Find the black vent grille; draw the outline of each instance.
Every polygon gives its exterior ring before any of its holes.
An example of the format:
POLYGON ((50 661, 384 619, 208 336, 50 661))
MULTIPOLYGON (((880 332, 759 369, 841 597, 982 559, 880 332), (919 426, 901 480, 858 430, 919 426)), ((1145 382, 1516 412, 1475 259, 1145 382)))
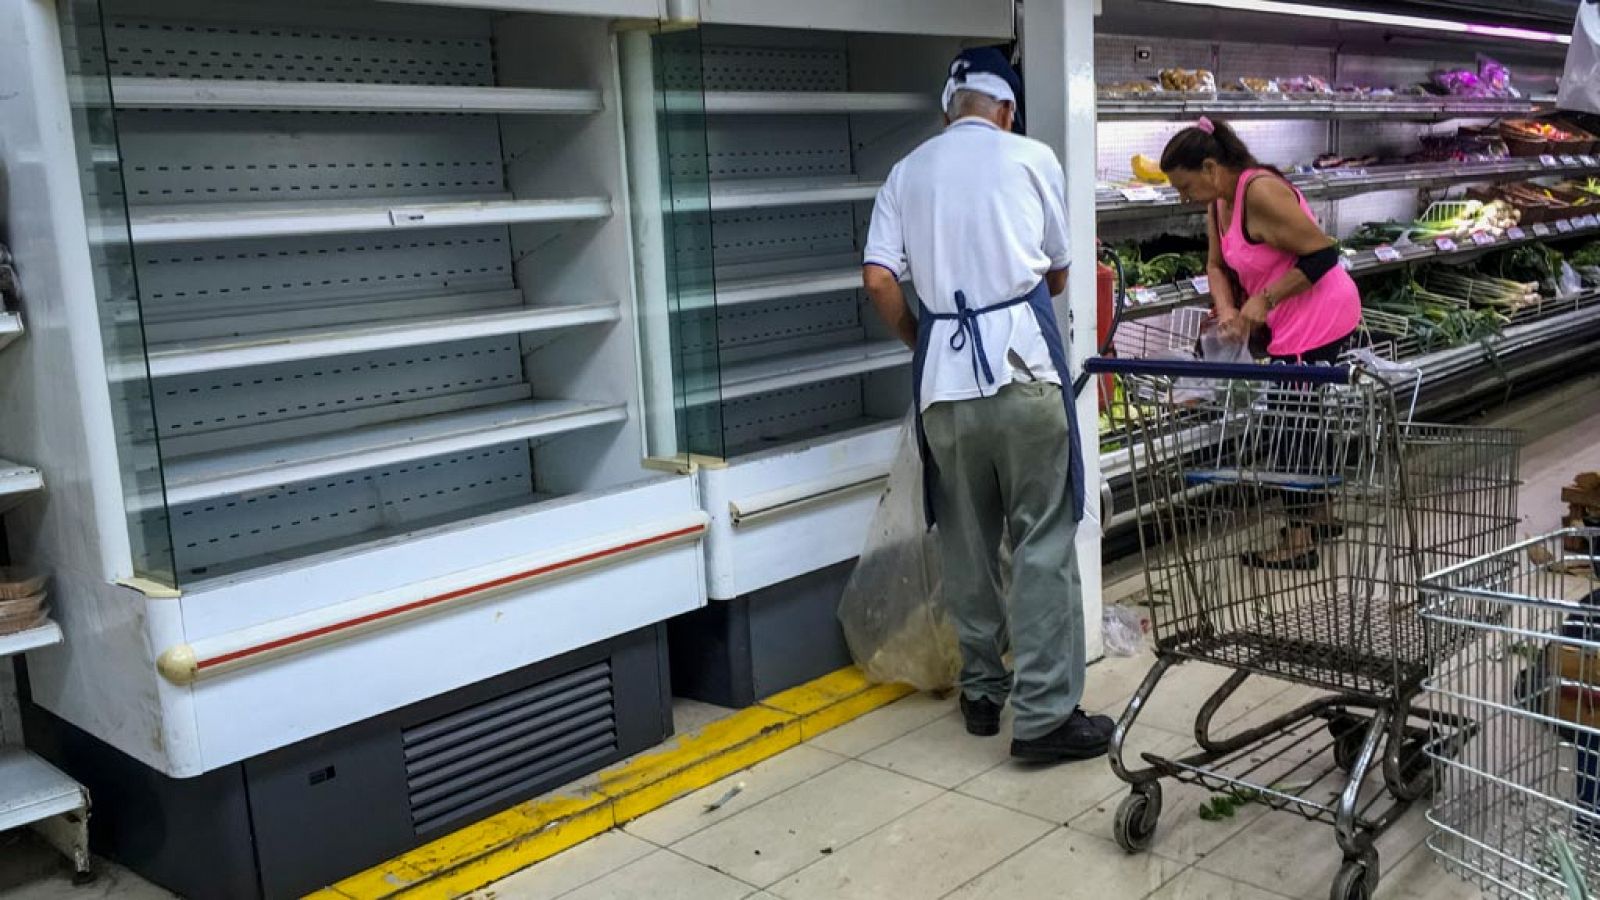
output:
POLYGON ((608 660, 484 702, 402 732, 411 812, 415 830, 420 836, 524 799, 566 779, 566 773, 591 767, 618 748, 611 664, 608 660))

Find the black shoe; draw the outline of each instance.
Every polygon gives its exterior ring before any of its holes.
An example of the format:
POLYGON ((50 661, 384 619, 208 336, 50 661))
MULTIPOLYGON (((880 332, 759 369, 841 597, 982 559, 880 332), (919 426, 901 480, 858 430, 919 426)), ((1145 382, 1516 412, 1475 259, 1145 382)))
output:
POLYGON ((968 733, 977 736, 993 736, 998 734, 1001 706, 986 698, 970 699, 962 692, 959 703, 968 733))
POLYGON ((1240 555, 1240 562, 1246 566, 1265 570, 1286 571, 1303 571, 1315 569, 1320 566, 1320 557, 1316 549, 1312 548, 1290 555, 1272 558, 1259 551, 1250 551, 1240 555))
POLYGON ((1027 760, 1053 762, 1096 758, 1107 752, 1115 724, 1111 718, 1104 716, 1090 716, 1077 709, 1064 723, 1048 734, 1034 739, 1014 739, 1011 746, 1011 756, 1027 760))

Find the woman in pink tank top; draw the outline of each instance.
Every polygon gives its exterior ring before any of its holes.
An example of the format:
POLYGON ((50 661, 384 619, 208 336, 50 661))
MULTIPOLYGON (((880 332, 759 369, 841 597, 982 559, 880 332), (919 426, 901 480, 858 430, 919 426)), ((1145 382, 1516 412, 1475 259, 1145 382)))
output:
MULTIPOLYGON (((1321 229, 1304 198, 1276 169, 1260 164, 1228 125, 1205 118, 1177 133, 1166 146, 1159 165, 1184 200, 1207 204, 1208 270, 1214 313, 1224 330, 1244 340, 1263 327, 1270 331, 1267 352, 1278 362, 1335 363, 1360 321, 1361 309, 1358 287, 1339 263, 1335 241, 1321 229)), ((1302 491, 1283 491, 1286 522, 1278 547, 1244 554, 1242 563, 1262 569, 1310 570, 1320 566, 1317 542, 1338 537, 1344 529, 1334 521, 1326 497, 1302 491)), ((1281 459, 1279 465, 1293 471, 1296 460, 1281 459)))

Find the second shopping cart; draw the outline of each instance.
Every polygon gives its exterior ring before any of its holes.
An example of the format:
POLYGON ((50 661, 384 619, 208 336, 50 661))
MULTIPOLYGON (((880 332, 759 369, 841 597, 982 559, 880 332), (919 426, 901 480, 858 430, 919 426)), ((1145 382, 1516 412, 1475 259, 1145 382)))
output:
POLYGON ((1152 844, 1162 810, 1162 779, 1196 784, 1240 802, 1258 803, 1333 825, 1345 861, 1330 888, 1333 900, 1369 898, 1379 873, 1375 838, 1431 787, 1428 750, 1447 755, 1472 730, 1471 721, 1431 713, 1417 704, 1431 653, 1419 608, 1418 581, 1427 573, 1507 544, 1517 521, 1518 434, 1508 430, 1416 424, 1402 419, 1395 386, 1359 367, 1267 365, 1096 359, 1086 369, 1118 378, 1117 407, 1109 413, 1125 423, 1157 660, 1123 713, 1113 740, 1111 765, 1132 788, 1116 813, 1115 835, 1130 853, 1152 844), (1122 752, 1139 715, 1171 668, 1193 660, 1233 670, 1196 713, 1193 750, 1174 757, 1143 753, 1142 766, 1131 765, 1122 752), (1213 719, 1244 682, 1253 676, 1278 679, 1326 692, 1260 724, 1220 735, 1213 719))

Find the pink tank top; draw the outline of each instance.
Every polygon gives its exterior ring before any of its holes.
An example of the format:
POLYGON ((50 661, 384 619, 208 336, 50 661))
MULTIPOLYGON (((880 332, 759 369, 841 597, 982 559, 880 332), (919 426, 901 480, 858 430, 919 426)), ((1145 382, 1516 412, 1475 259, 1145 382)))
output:
MULTIPOLYGON (((1268 352, 1276 356, 1297 356, 1344 338, 1357 328, 1361 315, 1359 291, 1351 276, 1340 266, 1326 273, 1307 291, 1280 301, 1266 316, 1271 335, 1268 352)), ((1247 186, 1254 177, 1271 172, 1257 168, 1245 170, 1239 179, 1230 222, 1224 231, 1219 223, 1222 258, 1237 275, 1248 297, 1235 298, 1240 305, 1249 297, 1262 292, 1295 265, 1297 256, 1264 243, 1251 243, 1246 237, 1242 221, 1247 186)), ((1315 222, 1315 217, 1305 199, 1296 188, 1300 208, 1315 222)))

